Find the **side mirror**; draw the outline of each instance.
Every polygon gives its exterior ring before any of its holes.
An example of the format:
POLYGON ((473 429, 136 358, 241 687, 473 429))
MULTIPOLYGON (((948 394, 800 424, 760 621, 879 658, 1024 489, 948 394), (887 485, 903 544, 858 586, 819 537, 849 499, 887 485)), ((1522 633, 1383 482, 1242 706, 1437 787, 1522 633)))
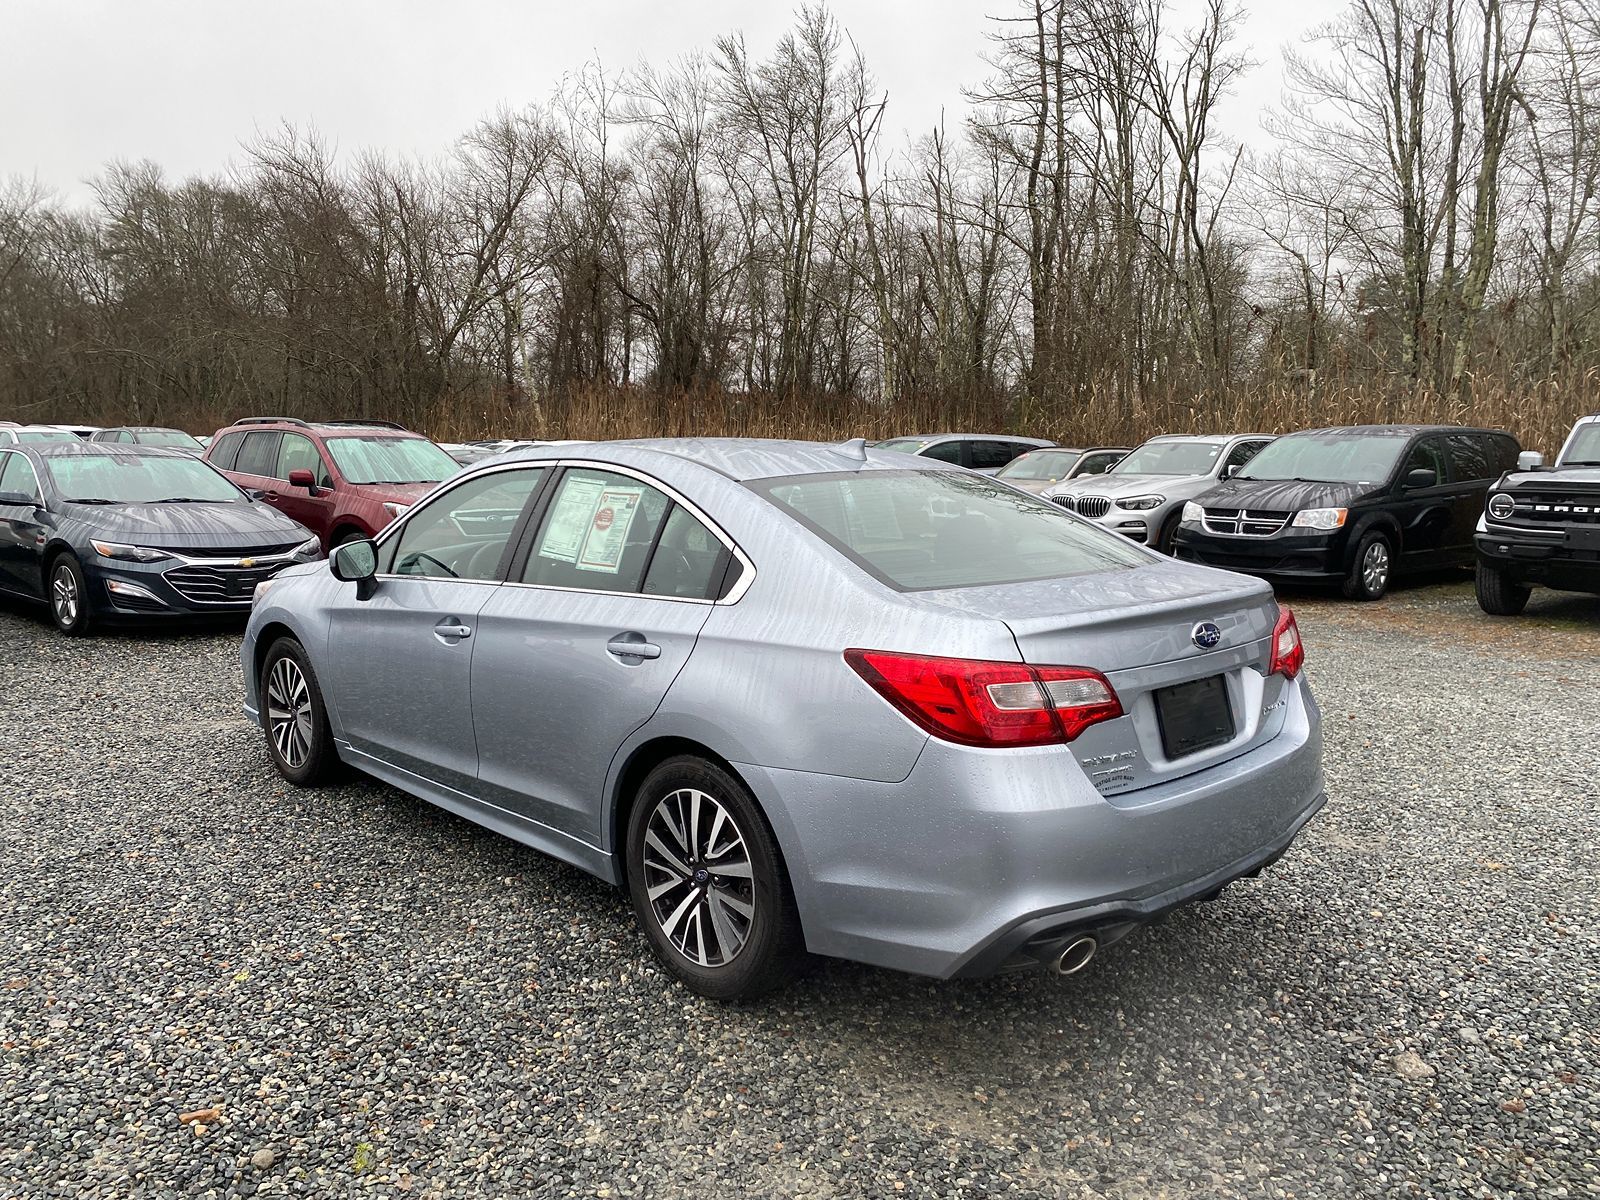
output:
POLYGON ((1422 489, 1436 486, 1438 479, 1435 470, 1424 468, 1409 470, 1404 479, 1404 488, 1409 489, 1422 489))
POLYGON ((1517 459, 1517 470, 1524 472, 1538 471, 1544 467, 1544 456, 1538 451, 1521 451, 1517 459))
POLYGON ((357 583, 357 600, 367 600, 376 589, 377 548, 371 540, 363 539, 342 544, 334 548, 329 559, 331 572, 338 580, 357 583))
POLYGON ((316 488, 315 477, 309 469, 300 468, 289 471, 287 482, 292 486, 304 488, 314 492, 316 488))
POLYGON ((30 494, 12 491, 0 492, 0 506, 7 506, 36 507, 38 502, 37 498, 30 494))
POLYGON ((1237 464, 1231 464, 1224 466, 1220 477, 1225 480, 1230 478, 1236 474, 1241 467, 1237 464))

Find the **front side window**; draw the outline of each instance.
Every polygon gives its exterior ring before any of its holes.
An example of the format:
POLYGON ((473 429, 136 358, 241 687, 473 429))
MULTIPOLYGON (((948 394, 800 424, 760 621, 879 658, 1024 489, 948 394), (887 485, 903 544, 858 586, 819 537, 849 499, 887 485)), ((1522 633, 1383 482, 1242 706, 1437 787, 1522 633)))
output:
POLYGON ((536 585, 616 592, 640 592, 660 532, 673 502, 663 492, 631 476, 590 468, 570 468, 564 475, 546 513, 524 571, 523 582, 536 585))
POLYGON ((1577 428, 1570 438, 1561 461, 1561 466, 1600 466, 1600 422, 1584 424, 1577 428))
POLYGON ((971 466, 976 469, 985 470, 1003 467, 1024 451, 1017 443, 992 440, 978 440, 971 443, 971 466))
POLYGON ((13 492, 30 496, 37 504, 41 498, 35 475, 26 457, 19 452, 0 453, 0 492, 13 492))
POLYGON ((1236 478, 1260 480, 1376 484, 1389 478, 1406 444, 1404 434, 1366 433, 1334 430, 1293 434, 1280 437, 1265 447, 1237 474, 1236 478))
POLYGON ((320 487, 331 487, 331 481, 321 456, 311 439, 303 435, 291 433, 284 433, 280 444, 275 477, 286 481, 291 471, 301 469, 310 471, 320 487))
POLYGON ((907 591, 994 585, 1136 567, 1149 560, 1122 537, 1077 521, 1055 506, 982 476, 940 471, 866 471, 757 480, 749 486, 888 585, 907 591))
POLYGON ((490 473, 454 487, 408 516, 398 535, 385 547, 383 571, 397 575, 470 580, 498 580, 499 564, 522 511, 543 474, 543 467, 490 473))
POLYGON ((1250 441, 1237 444, 1229 454, 1223 465, 1223 469, 1236 471, 1254 458, 1268 443, 1257 441, 1250 441))
POLYGON ((1198 441, 1150 441, 1131 452, 1112 469, 1111 473, 1122 475, 1196 476, 1210 475, 1226 443, 1198 441))
POLYGON ((243 494, 215 469, 200 460, 181 455, 140 455, 114 453, 68 454, 45 458, 45 467, 59 493, 70 501, 97 503, 130 504, 205 502, 247 502, 243 494))
POLYGON ((434 483, 456 474, 462 467, 434 443, 422 437, 391 437, 351 434, 325 438, 327 447, 341 475, 352 485, 434 483))
POLYGON ((927 438, 908 437, 891 439, 878 443, 875 449, 915 455, 932 440, 927 438))
POLYGON ((1086 454, 1073 471, 1073 477, 1103 474, 1111 470, 1125 454, 1121 451, 1106 452, 1086 454))
POLYGON ((1434 473, 1436 484, 1445 484, 1451 480, 1440 439, 1427 438, 1417 444, 1408 455, 1401 481, 1404 486, 1406 476, 1417 470, 1428 470, 1434 473))

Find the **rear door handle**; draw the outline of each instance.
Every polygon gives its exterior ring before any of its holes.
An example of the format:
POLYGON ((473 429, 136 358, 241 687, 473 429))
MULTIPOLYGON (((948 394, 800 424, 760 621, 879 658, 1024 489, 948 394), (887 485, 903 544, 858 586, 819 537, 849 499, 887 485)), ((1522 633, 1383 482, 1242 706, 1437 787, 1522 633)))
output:
POLYGON ((662 652, 659 646, 645 641, 640 634, 619 635, 608 642, 606 648, 609 653, 620 658, 649 659, 659 659, 662 652))

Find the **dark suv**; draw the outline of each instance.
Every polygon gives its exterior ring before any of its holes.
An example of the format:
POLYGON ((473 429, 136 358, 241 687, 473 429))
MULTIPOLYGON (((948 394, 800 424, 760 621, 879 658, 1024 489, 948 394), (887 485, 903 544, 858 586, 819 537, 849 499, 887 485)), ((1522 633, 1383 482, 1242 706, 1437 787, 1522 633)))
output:
POLYGON ((316 423, 285 417, 250 417, 216 433, 204 457, 238 486, 256 495, 319 535, 325 550, 347 541, 372 537, 437 482, 456 473, 461 467, 443 450, 427 438, 391 422, 335 421, 316 423))
POLYGON ((1493 615, 1516 615, 1526 607, 1533 585, 1600 594, 1600 415, 1582 418, 1573 429, 1552 470, 1543 469, 1539 454, 1524 454, 1515 471, 1502 476, 1491 490, 1477 530, 1476 594, 1481 609, 1493 615))
POLYGON ((1176 536, 1177 557, 1282 581, 1339 583, 1348 598, 1370 600, 1383 596, 1394 576, 1402 571, 1472 565, 1474 530, 1491 483, 1516 462, 1520 446, 1508 433, 1456 427, 1391 425, 1332 428, 1280 436, 1233 476, 1186 504, 1176 536))

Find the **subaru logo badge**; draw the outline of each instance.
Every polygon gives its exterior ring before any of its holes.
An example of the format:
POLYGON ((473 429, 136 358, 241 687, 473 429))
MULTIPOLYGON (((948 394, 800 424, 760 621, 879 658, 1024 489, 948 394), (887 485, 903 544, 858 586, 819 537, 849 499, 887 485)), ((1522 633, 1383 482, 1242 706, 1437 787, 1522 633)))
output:
POLYGON ((1222 632, 1219 626, 1209 621, 1203 621, 1194 626, 1190 635, 1193 643, 1202 650, 1209 650, 1215 648, 1222 639, 1222 632))

